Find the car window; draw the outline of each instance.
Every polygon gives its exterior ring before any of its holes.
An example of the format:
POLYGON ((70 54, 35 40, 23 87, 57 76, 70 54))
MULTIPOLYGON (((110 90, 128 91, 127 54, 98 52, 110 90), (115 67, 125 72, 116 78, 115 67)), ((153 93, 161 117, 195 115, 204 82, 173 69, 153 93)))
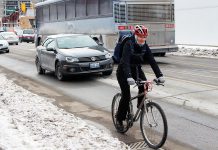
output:
POLYGON ((89 36, 85 35, 79 35, 77 36, 69 36, 61 37, 57 38, 57 44, 58 48, 63 49, 79 48, 80 47, 90 47, 99 45, 89 36))
POLYGON ((13 37, 17 35, 13 32, 2 32, 1 35, 5 38, 7 38, 13 36, 13 37))
POLYGON ((23 30, 23 34, 34 34, 34 30, 23 30))
POLYGON ((49 43, 48 44, 46 48, 55 48, 56 46, 56 44, 54 40, 49 43))
POLYGON ((0 34, 0 40, 4 40, 4 39, 0 34))
POLYGON ((49 43, 54 39, 47 39, 43 42, 42 46, 47 47, 48 43, 49 43))

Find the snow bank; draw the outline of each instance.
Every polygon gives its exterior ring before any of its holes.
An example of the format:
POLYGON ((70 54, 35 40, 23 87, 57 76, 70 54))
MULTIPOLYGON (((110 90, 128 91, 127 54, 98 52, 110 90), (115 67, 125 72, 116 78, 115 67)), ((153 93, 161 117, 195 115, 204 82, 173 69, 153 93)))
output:
POLYGON ((218 47, 214 47, 198 46, 193 46, 179 45, 179 49, 178 52, 169 53, 169 54, 174 55, 192 56, 201 57, 214 58, 218 58, 218 47))
POLYGON ((79 149, 120 150, 124 150, 131 149, 126 145, 117 139, 112 137, 105 131, 98 129, 92 125, 88 125, 85 121, 57 107, 51 103, 51 99, 44 98, 30 92, 15 84, 10 80, 9 80, 2 74, 0 74, 0 142, 0 149, 53 149, 70 149, 74 150, 79 149))

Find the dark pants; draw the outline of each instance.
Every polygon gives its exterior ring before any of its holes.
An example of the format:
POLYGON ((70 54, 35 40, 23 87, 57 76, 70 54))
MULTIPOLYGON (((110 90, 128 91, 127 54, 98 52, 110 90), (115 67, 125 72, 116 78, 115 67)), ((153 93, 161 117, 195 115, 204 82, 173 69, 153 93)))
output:
MULTIPOLYGON (((117 116, 117 119, 121 121, 126 119, 126 115, 129 107, 129 102, 131 97, 130 90, 130 86, 129 86, 127 81, 127 77, 125 77, 122 66, 118 66, 117 73, 117 79, 120 86, 121 90, 122 97, 119 104, 117 116)), ((141 66, 138 66, 138 68, 136 71, 136 67, 134 65, 132 68, 131 66, 131 70, 132 78, 136 80, 137 80, 137 70, 138 70, 138 77, 143 80, 147 80, 146 79, 145 75, 141 68, 141 66)), ((142 93, 144 90, 144 86, 139 86, 138 90, 139 89, 138 93, 142 93)), ((138 105, 139 105, 143 98, 143 96, 138 98, 138 105)))

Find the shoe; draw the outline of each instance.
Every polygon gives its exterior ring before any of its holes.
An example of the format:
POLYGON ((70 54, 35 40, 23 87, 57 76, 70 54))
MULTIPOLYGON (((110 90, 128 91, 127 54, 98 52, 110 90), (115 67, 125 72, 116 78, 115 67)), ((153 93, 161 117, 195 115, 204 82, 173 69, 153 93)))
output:
POLYGON ((116 125, 118 130, 122 132, 124 129, 123 121, 117 120, 117 125, 116 125))

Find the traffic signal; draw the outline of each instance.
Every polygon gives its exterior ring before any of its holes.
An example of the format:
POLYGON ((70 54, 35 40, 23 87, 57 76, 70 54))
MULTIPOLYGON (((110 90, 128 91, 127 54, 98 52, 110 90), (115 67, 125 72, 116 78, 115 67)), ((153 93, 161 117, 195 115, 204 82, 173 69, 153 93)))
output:
POLYGON ((25 3, 21 3, 21 11, 24 13, 26 13, 26 4, 25 3))

